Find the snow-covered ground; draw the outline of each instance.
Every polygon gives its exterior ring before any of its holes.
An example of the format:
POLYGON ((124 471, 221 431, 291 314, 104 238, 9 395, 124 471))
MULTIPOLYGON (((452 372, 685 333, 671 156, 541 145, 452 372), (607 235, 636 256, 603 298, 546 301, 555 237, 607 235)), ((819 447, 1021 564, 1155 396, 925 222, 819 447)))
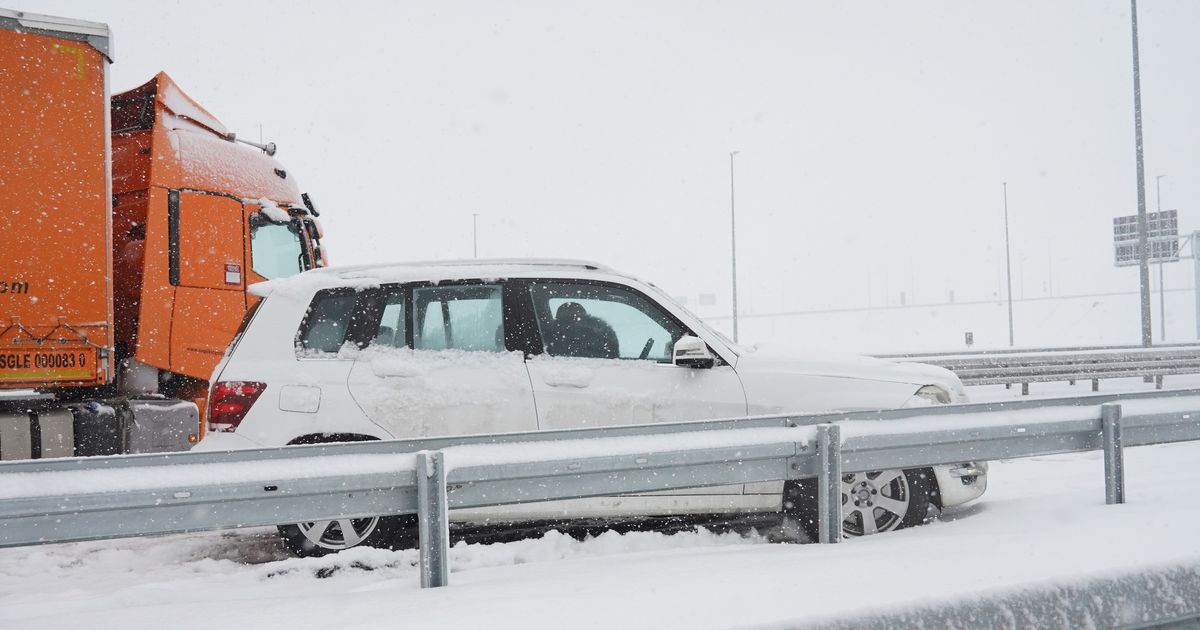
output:
MULTIPOLYGON (((1076 584, 1086 579, 1137 568, 1200 561, 1200 540, 1194 529, 1200 518, 1200 443, 1130 449, 1126 455, 1129 504, 1105 507, 1100 453, 993 463, 989 491, 979 503, 945 514, 928 526, 826 546, 771 544, 758 533, 607 533, 580 542, 555 531, 533 539, 492 545, 459 543, 452 549, 451 587, 419 590, 415 551, 354 550, 322 559, 290 559, 269 528, 0 550, 0 628, 290 628, 304 627, 587 628, 719 628, 791 625, 986 596, 1027 587, 1076 584)), ((1000 397, 1013 393, 1002 388, 976 393, 976 398, 1000 397)))

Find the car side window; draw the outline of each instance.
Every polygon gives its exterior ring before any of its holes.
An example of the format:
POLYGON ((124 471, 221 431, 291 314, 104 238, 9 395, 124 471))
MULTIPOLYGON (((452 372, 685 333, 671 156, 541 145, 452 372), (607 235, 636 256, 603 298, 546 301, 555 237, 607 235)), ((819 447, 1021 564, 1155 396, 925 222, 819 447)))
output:
POLYGON ((351 324, 357 295, 352 291, 325 290, 318 292, 311 302, 297 335, 296 346, 298 357, 313 357, 325 354, 336 354, 344 344, 351 324))
POLYGON ((399 348, 407 345, 406 337, 407 327, 405 316, 405 307, 404 292, 401 287, 394 287, 387 291, 382 298, 381 309, 381 315, 378 327, 374 335, 368 345, 399 348))
POLYGON ((501 352, 505 350, 502 304, 502 293, 500 285, 451 285, 413 288, 414 330, 413 340, 415 350, 435 350, 452 349, 472 351, 501 352))
POLYGON ((554 356, 621 359, 636 359, 670 362, 673 344, 688 332, 659 306, 635 291, 610 285, 562 282, 535 282, 529 286, 536 318, 546 354, 554 356))

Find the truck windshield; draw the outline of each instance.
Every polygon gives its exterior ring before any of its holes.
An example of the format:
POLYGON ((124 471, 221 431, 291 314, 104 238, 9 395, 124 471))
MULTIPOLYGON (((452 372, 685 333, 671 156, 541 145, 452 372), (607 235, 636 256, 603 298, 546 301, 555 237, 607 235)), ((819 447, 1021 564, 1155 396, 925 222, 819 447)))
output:
POLYGON ((251 219, 251 265, 254 272, 267 279, 272 279, 294 275, 305 270, 308 266, 298 227, 294 221, 289 223, 273 223, 257 215, 251 219))

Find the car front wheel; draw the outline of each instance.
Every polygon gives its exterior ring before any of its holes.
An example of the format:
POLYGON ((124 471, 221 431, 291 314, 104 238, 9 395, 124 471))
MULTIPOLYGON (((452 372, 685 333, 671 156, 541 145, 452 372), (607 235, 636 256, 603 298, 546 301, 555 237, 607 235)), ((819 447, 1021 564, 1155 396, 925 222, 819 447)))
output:
MULTIPOLYGON (((845 536, 850 537, 866 535, 908 527, 922 523, 928 513, 933 485, 932 472, 928 469, 914 469, 847 473, 842 476, 841 489, 842 529, 845 536)), ((784 487, 784 515, 796 520, 810 540, 818 540, 817 482, 816 478, 790 481, 784 487)))

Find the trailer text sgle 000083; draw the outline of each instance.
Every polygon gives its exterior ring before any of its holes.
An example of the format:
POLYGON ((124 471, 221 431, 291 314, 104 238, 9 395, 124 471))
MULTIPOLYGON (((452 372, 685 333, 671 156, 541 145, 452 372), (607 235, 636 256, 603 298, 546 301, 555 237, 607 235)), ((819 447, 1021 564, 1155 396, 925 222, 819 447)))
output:
POLYGON ((85 353, 76 353, 69 352, 65 353, 42 354, 38 353, 0 353, 0 369, 63 368, 86 367, 87 358, 85 353))

